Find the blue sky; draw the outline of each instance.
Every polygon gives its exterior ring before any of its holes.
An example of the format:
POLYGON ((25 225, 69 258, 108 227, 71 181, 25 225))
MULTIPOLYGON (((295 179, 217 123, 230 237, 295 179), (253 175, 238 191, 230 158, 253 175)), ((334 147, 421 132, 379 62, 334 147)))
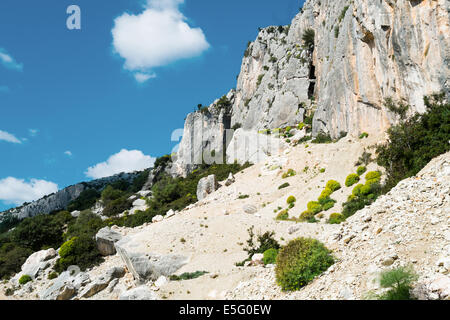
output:
POLYGON ((139 168, 151 162, 153 158, 169 153, 176 144, 170 140, 173 130, 183 127, 186 114, 193 111, 199 103, 208 104, 235 87, 247 41, 256 39, 258 27, 289 24, 304 2, 297 0, 236 0, 222 1, 200 0, 70 0, 43 0, 37 1, 1 0, 0 8, 0 211, 75 183, 112 173, 127 166, 139 168), (66 25, 68 7, 73 4, 81 8, 81 30, 69 30, 66 25))

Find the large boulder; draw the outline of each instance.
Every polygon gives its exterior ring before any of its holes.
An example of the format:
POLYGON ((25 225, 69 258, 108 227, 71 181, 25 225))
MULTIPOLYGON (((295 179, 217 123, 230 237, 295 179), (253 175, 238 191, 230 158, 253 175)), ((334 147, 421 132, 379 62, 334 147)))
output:
POLYGON ((106 274, 101 276, 87 286, 79 295, 83 298, 88 298, 93 296, 98 293, 107 288, 110 283, 115 279, 119 279, 125 275, 125 269, 121 267, 114 267, 107 271, 106 274))
POLYGON ((215 175, 210 175, 210 176, 203 178, 198 182, 197 191, 197 199, 200 201, 207 197, 210 194, 216 191, 218 186, 215 175))
POLYGON ((110 229, 109 227, 106 227, 99 230, 95 237, 98 249, 103 256, 107 256, 116 254, 116 250, 114 244, 118 241, 122 239, 122 235, 119 233, 115 231, 110 229))
POLYGON ((40 300, 68 300, 72 298, 76 295, 77 291, 76 287, 74 286, 73 281, 76 279, 70 275, 70 271, 65 271, 58 277, 50 287, 40 294, 40 300))
POLYGON ((54 258, 57 257, 57 252, 52 248, 36 252, 29 256, 25 263, 21 266, 21 271, 15 278, 19 279, 23 275, 28 275, 34 279, 38 276, 40 272, 50 267, 54 258))
POLYGON ((155 293, 147 287, 145 286, 142 286, 129 290, 125 292, 120 295, 119 300, 157 300, 157 297, 155 293))
POLYGON ((164 276, 168 277, 174 273, 187 263, 189 259, 182 255, 170 254, 172 255, 163 255, 151 253, 147 253, 141 244, 138 239, 134 239, 133 236, 128 236, 115 244, 116 249, 137 283, 144 283, 149 280, 156 281, 159 277, 164 276))

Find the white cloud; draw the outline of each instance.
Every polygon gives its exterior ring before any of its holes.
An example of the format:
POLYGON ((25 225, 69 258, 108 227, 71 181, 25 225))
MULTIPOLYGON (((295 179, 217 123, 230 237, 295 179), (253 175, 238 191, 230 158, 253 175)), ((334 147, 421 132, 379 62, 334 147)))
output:
POLYGON ((137 72, 139 73, 135 73, 134 76, 137 82, 142 83, 144 83, 150 79, 156 78, 156 74, 152 73, 153 74, 143 73, 137 72))
POLYGON ((52 182, 47 181, 43 180, 32 179, 28 182, 22 179, 18 179, 13 177, 10 177, 0 180, 0 200, 8 204, 22 205, 25 202, 30 202, 41 198, 46 195, 54 193, 58 191, 58 185, 52 182))
POLYGON ((8 142, 15 143, 19 144, 22 143, 19 139, 12 134, 9 133, 4 131, 0 130, 0 141, 4 141, 8 142))
POLYGON ((138 76, 139 73, 149 75, 148 71, 156 67, 164 66, 179 60, 195 57, 200 55, 210 47, 201 28, 193 28, 188 25, 186 17, 180 12, 179 7, 185 0, 148 0, 142 13, 136 15, 125 13, 116 18, 112 31, 114 51, 125 59, 125 63, 124 68, 135 73, 135 77, 137 81, 147 79, 143 75, 138 76))
POLYGON ((73 155, 71 151, 67 150, 69 151, 65 151, 64 154, 70 157, 73 155))
POLYGON ((122 149, 120 152, 109 157, 107 161, 98 164, 92 167, 89 167, 85 173, 88 177, 96 179, 107 177, 123 172, 130 172, 142 170, 152 167, 156 159, 146 155, 144 155, 140 150, 130 150, 122 149))
POLYGON ((0 48, 0 63, 4 65, 6 68, 11 69, 18 71, 22 71, 23 69, 23 64, 17 63, 13 57, 7 53, 7 51, 2 48, 0 48))

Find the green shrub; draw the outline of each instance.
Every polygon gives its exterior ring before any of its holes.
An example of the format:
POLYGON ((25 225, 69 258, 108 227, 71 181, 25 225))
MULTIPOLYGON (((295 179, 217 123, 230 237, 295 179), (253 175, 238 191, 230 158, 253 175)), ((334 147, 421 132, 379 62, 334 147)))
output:
POLYGON ((366 132, 364 132, 359 136, 359 140, 360 139, 368 138, 369 136, 370 135, 366 132))
POLYGON ((105 207, 102 214, 108 217, 115 216, 122 213, 127 210, 129 210, 132 206, 132 202, 126 197, 122 197, 120 198, 112 201, 108 203, 105 207))
POLYGON ((320 203, 316 201, 310 201, 307 205, 307 209, 315 214, 316 214, 322 211, 322 207, 320 203))
POLYGON ((79 196, 79 197, 69 203, 67 207, 67 210, 71 212, 76 210, 81 211, 88 209, 89 209, 94 206, 97 200, 100 199, 100 194, 97 190, 93 189, 87 189, 82 192, 79 196))
POLYGON ((314 239, 308 238, 299 238, 289 242, 287 245, 280 250, 276 260, 276 266, 275 270, 277 283, 281 286, 282 290, 287 291, 293 291, 298 290, 305 286, 316 277, 328 269, 334 262, 331 252, 320 242, 314 239))
POLYGON ((368 172, 365 177, 367 179, 365 180, 379 179, 381 176, 381 172, 377 171, 370 171, 372 172, 368 172))
POLYGON ((303 43, 304 41, 304 46, 308 49, 313 49, 314 47, 315 31, 312 29, 306 29, 303 34, 302 37, 303 43))
POLYGON ((381 273, 380 278, 380 286, 389 290, 377 297, 382 300, 412 300, 410 292, 412 288, 412 283, 417 280, 417 276, 411 267, 400 267, 395 269, 385 271, 381 273))
POLYGON ((171 275, 170 278, 171 281, 175 281, 190 280, 198 278, 209 273, 206 271, 195 271, 197 272, 188 273, 184 273, 179 276, 175 275, 171 275))
POLYGON ((114 200, 118 199, 123 196, 123 191, 116 189, 115 189, 110 185, 109 185, 102 191, 101 196, 101 198, 104 203, 107 203, 114 200))
POLYGON ((281 189, 289 187, 291 185, 289 183, 285 183, 281 185, 277 188, 280 189, 281 189))
POLYGON ((329 218, 328 221, 329 224, 339 224, 344 221, 345 221, 345 216, 340 213, 332 213, 329 218))
POLYGON ((279 249, 280 245, 274 237, 275 233, 272 231, 268 231, 262 234, 255 235, 253 230, 254 228, 253 226, 248 229, 249 237, 247 241, 247 245, 244 249, 248 254, 249 260, 254 254, 263 253, 269 249, 279 249))
POLYGON ((289 169, 287 172, 282 175, 282 177, 283 179, 297 175, 296 174, 296 173, 293 169, 289 169))
POLYGON ((360 178, 358 174, 354 174, 353 173, 349 175, 348 175, 346 179, 345 184, 348 188, 349 187, 353 185, 359 181, 360 179, 360 178))
POLYGON ((359 184, 355 186, 352 191, 352 195, 357 196, 359 196, 361 193, 361 188, 365 185, 361 184, 359 184))
POLYGON ((98 250, 95 242, 92 238, 85 235, 81 235, 80 237, 75 237, 69 240, 62 245, 59 253, 60 257, 57 261, 55 265, 55 270, 60 273, 66 270, 69 266, 76 265, 82 270, 96 265, 102 261, 102 259, 98 250))
POLYGON ((305 222, 315 222, 315 216, 314 212, 310 211, 311 210, 307 210, 303 212, 302 212, 299 218, 300 221, 305 222))
POLYGON ((333 201, 326 202, 325 205, 324 203, 322 207, 323 211, 327 211, 332 208, 334 207, 335 203, 335 201, 331 200, 333 201))
POLYGON ((333 141, 330 135, 322 132, 319 132, 316 137, 312 141, 312 143, 321 144, 329 143, 333 142, 333 141))
POLYGON ((323 201, 321 200, 324 199, 329 198, 330 196, 333 192, 330 188, 325 188, 321 193, 318 199, 319 202, 323 201))
POLYGON ((278 250, 273 248, 266 250, 263 254, 263 263, 266 265, 270 264, 274 264, 276 263, 276 259, 278 254, 278 250))
POLYGON ((42 249, 51 247, 56 248, 61 245, 63 236, 63 226, 73 218, 66 211, 52 215, 37 215, 37 216, 24 219, 10 234, 11 241, 21 247, 29 248, 34 251, 38 251, 42 249))
POLYGON ((24 276, 21 276, 19 280, 19 284, 23 285, 27 283, 32 281, 32 280, 31 276, 27 275, 22 275, 24 276))
POLYGON ((52 272, 50 273, 49 273, 47 278, 49 279, 47 280, 52 280, 57 278, 58 277, 58 273, 56 272, 52 272))
MULTIPOLYGON (((0 239, 0 278, 7 278, 21 271, 21 267, 25 262, 28 257, 33 253, 33 250, 26 248, 21 247, 14 243, 7 242, 3 244, 0 239)), ((9 239, 4 239, 4 241, 9 241, 9 239)))
POLYGON ((282 221, 287 220, 289 219, 289 215, 288 210, 284 210, 280 211, 276 218, 276 220, 280 220, 282 221))
POLYGON ((296 198, 293 196, 289 196, 287 199, 287 204, 295 203, 296 202, 296 198))
POLYGON ((367 170, 368 169, 364 166, 359 166, 357 169, 357 174, 360 176, 364 174, 367 170))
POLYGON ((450 144, 448 143, 450 134, 450 104, 446 99, 445 93, 431 95, 431 97, 423 97, 427 111, 423 114, 417 114, 406 121, 392 127, 388 131, 388 142, 377 147, 377 163, 386 169, 386 181, 383 188, 383 192, 386 193, 400 181, 407 178, 415 175, 427 165, 433 158, 450 151, 450 144))
POLYGON ((331 190, 333 192, 337 191, 337 190, 341 189, 341 187, 340 183, 334 180, 331 180, 327 182, 326 187, 327 188, 331 190))

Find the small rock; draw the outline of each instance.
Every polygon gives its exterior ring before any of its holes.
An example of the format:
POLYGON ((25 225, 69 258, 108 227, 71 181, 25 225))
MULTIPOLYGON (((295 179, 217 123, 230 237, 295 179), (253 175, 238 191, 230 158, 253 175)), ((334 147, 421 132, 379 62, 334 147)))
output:
POLYGON ((256 206, 252 205, 245 205, 243 208, 244 212, 248 214, 254 214, 258 211, 256 206))
POLYGON ((152 218, 152 222, 155 223, 160 222, 164 220, 164 217, 162 215, 158 215, 152 218))
POLYGON ((167 284, 168 283, 168 279, 164 276, 160 276, 155 282, 154 285, 159 288, 160 288, 167 284))

